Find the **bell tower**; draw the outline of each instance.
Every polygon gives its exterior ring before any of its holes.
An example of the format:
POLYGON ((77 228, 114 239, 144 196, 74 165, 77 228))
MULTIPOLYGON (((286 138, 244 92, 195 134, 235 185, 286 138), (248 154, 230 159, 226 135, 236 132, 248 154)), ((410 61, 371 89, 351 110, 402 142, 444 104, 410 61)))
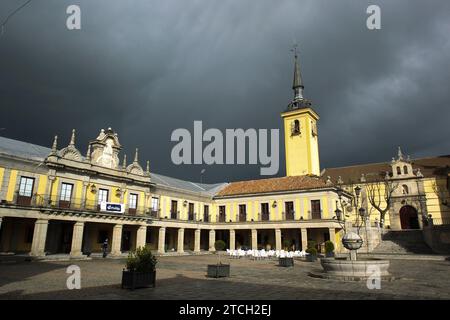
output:
POLYGON ((312 108, 311 102, 303 97, 303 91, 304 87, 297 55, 296 47, 294 47, 294 77, 293 82, 294 98, 285 111, 281 113, 284 124, 285 143, 286 173, 287 176, 309 175, 315 175, 320 176, 320 168, 318 142, 317 120, 319 120, 319 116, 312 108))

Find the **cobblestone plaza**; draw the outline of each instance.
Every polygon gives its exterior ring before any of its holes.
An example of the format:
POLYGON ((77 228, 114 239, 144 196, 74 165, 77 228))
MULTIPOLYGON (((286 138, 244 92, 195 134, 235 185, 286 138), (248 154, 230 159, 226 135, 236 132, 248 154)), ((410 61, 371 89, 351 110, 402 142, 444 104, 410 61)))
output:
POLYGON ((250 299, 254 300, 267 299, 401 299, 450 299, 449 261, 441 260, 391 260, 391 272, 397 279, 391 282, 382 282, 381 289, 368 290, 365 282, 343 282, 309 277, 307 273, 321 270, 320 263, 296 260, 293 268, 278 267, 275 260, 254 261, 249 259, 231 259, 222 256, 222 263, 231 263, 231 277, 226 279, 211 279, 206 277, 206 265, 218 262, 218 255, 204 255, 202 256, 170 256, 160 257, 157 267, 157 282, 155 288, 139 289, 132 291, 120 289, 121 273, 125 262, 121 259, 96 259, 89 261, 25 262, 3 261, 0 265, 0 299, 177 299, 193 299, 197 300, 218 299, 250 299), (70 275, 66 273, 67 266, 77 264, 81 270, 81 290, 67 290, 66 281, 70 275))

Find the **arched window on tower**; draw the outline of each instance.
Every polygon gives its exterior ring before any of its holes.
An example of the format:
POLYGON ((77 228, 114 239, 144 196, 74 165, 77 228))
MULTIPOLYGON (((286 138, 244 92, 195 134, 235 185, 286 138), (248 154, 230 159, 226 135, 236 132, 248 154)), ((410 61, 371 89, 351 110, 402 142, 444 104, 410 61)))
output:
POLYGON ((409 194, 409 189, 407 185, 402 185, 402 194, 405 195, 409 194))
POLYGON ((300 124, 299 120, 295 119, 297 120, 294 120, 291 124, 291 135, 296 135, 300 134, 300 124))
POLYGON ((408 167, 405 165, 403 168, 404 174, 408 174, 408 167))
POLYGON ((401 168, 398 166, 396 167, 397 175, 401 175, 401 168))

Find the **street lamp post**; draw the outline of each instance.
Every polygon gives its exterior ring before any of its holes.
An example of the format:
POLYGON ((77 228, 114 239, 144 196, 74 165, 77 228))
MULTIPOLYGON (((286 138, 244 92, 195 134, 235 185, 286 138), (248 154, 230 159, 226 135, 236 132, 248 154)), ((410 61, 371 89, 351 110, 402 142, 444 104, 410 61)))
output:
MULTIPOLYGON (((355 195, 355 201, 351 203, 355 210, 359 212, 356 223, 357 227, 357 233, 353 232, 347 232, 346 223, 345 219, 346 215, 345 212, 347 203, 342 198, 344 192, 340 187, 337 191, 341 209, 336 206, 335 214, 338 221, 343 227, 344 233, 344 237, 342 238, 342 242, 345 248, 347 248, 350 252, 350 260, 356 260, 357 258, 356 251, 363 245, 363 241, 359 233, 360 226, 359 221, 359 216, 361 216, 362 221, 366 221, 363 219, 366 215, 365 212, 366 210, 362 207, 358 209, 359 205, 359 200, 361 193, 361 187, 357 185, 354 189, 355 195)), ((366 230, 366 240, 367 238, 367 228, 366 230)))

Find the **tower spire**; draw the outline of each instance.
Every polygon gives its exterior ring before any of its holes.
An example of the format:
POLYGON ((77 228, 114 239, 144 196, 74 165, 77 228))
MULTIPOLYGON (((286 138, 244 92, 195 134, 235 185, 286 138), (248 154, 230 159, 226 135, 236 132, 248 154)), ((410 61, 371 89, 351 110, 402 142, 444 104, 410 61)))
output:
POLYGON ((403 155, 400 145, 398 148, 398 160, 403 160, 403 155))
POLYGON ((293 49, 290 51, 294 52, 294 70, 293 87, 292 87, 294 91, 294 101, 299 100, 303 100, 303 91, 304 87, 299 64, 298 59, 297 48, 297 44, 294 44, 293 49))
POLYGON ((55 134, 54 139, 52 146, 51 152, 52 154, 56 154, 57 152, 57 144, 58 136, 56 135, 55 134))
POLYGON ((75 146, 75 131, 76 133, 75 129, 72 129, 72 133, 71 137, 70 142, 69 144, 73 146, 74 144, 75 146))

